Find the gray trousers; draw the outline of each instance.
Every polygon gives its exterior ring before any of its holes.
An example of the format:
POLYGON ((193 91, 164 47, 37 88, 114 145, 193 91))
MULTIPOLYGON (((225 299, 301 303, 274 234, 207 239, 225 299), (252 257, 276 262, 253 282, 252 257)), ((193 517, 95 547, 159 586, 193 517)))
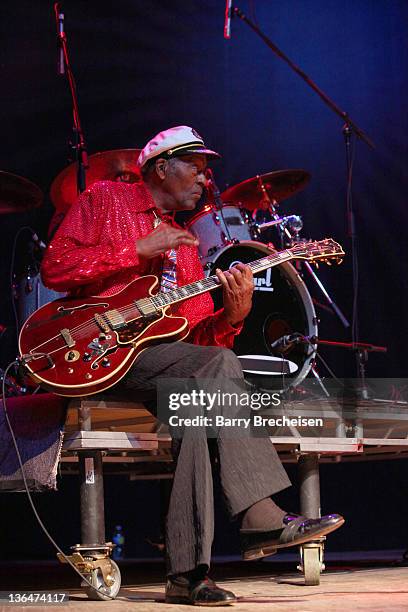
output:
MULTIPOLYGON (((196 430, 192 436, 186 428, 185 435, 176 444, 176 467, 166 523, 166 542, 168 574, 173 574, 190 571, 202 564, 209 566, 214 529, 213 486, 210 456, 205 428, 199 436, 196 430)), ((178 378, 211 379, 215 388, 229 389, 231 379, 244 379, 239 361, 233 352, 224 348, 193 345, 183 342, 161 344, 144 350, 137 359, 129 373, 115 388, 135 393, 140 401, 155 398, 158 378, 178 378)), ((221 486, 230 515, 235 516, 255 503, 289 486, 290 482, 285 471, 269 438, 263 438, 224 436, 221 431, 215 441, 218 453, 221 486)))

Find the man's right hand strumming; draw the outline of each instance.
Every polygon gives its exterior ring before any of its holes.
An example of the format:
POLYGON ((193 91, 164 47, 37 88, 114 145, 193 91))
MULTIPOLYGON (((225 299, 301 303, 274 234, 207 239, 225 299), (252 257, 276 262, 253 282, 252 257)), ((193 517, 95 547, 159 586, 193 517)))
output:
POLYGON ((138 255, 147 259, 153 258, 171 249, 176 249, 181 245, 194 246, 198 246, 199 242, 192 234, 185 230, 173 227, 165 223, 161 223, 158 227, 145 237, 140 239, 136 240, 136 246, 138 255))

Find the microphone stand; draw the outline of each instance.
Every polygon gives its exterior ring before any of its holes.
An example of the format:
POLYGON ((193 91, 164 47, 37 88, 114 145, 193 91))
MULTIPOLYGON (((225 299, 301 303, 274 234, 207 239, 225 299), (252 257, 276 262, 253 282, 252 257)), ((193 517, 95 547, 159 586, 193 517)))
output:
POLYGON ((59 65, 58 74, 63 75, 66 71, 72 102, 74 143, 69 142, 70 147, 74 154, 74 159, 78 162, 77 177, 77 193, 80 194, 86 189, 86 171, 89 167, 86 143, 80 119, 77 92, 75 79, 72 70, 68 50, 66 33, 61 25, 63 22, 63 16, 59 2, 54 4, 54 9, 57 25, 57 36, 63 56, 63 65, 59 65))
POLYGON ((357 357, 357 364, 359 368, 358 375, 359 373, 360 386, 358 389, 361 399, 369 399, 369 390, 366 383, 366 369, 365 365, 368 361, 368 356, 370 352, 385 353, 389 350, 387 347, 375 345, 367 343, 356 342, 346 343, 344 342, 316 339, 316 343, 323 346, 341 348, 355 352, 357 357))
MULTIPOLYGON (((350 150, 351 138, 353 134, 374 150, 375 146, 373 142, 368 136, 351 118, 348 114, 344 111, 320 89, 304 71, 303 71, 293 62, 262 32, 258 26, 254 23, 237 7, 233 7, 231 10, 232 17, 236 16, 246 23, 280 59, 287 63, 292 70, 307 83, 307 84, 335 114, 337 114, 344 123, 343 129, 346 145, 347 177, 347 211, 348 235, 351 239, 352 260, 353 274, 353 309, 352 332, 352 340, 353 344, 358 344, 358 313, 357 304, 358 270, 357 237, 354 220, 354 212, 352 198, 352 168, 353 162, 350 150)), ((361 351, 357 351, 357 366, 358 376, 360 376, 364 368, 361 351)), ((344 325, 346 321, 342 321, 344 325)))

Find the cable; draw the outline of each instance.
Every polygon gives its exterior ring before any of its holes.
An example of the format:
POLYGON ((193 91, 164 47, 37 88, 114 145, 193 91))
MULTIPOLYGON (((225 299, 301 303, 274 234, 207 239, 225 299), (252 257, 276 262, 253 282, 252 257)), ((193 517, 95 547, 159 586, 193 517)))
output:
POLYGON ((91 583, 84 574, 82 574, 70 560, 55 541, 45 526, 39 515, 32 498, 31 493, 28 487, 26 476, 14 431, 11 424, 6 405, 6 378, 9 371, 14 366, 20 365, 25 362, 28 358, 48 357, 48 355, 44 353, 38 353, 27 356, 24 356, 9 363, 4 372, 2 384, 2 397, 4 414, 12 439, 13 444, 15 449, 23 480, 26 493, 35 517, 41 528, 56 550, 62 555, 65 560, 80 577, 84 582, 98 593, 102 593, 104 597, 113 600, 118 598, 109 595, 99 590, 104 586, 102 585, 98 588, 91 583))

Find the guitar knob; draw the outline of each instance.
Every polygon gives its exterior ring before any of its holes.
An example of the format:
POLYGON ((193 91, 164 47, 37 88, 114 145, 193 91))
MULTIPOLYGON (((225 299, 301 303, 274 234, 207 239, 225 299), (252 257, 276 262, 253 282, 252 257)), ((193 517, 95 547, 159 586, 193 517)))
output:
POLYGON ((90 353, 86 352, 85 352, 83 356, 83 361, 87 362, 91 360, 92 356, 90 353))
POLYGON ((108 358, 106 357, 102 359, 101 364, 104 367, 110 367, 111 364, 108 358))

